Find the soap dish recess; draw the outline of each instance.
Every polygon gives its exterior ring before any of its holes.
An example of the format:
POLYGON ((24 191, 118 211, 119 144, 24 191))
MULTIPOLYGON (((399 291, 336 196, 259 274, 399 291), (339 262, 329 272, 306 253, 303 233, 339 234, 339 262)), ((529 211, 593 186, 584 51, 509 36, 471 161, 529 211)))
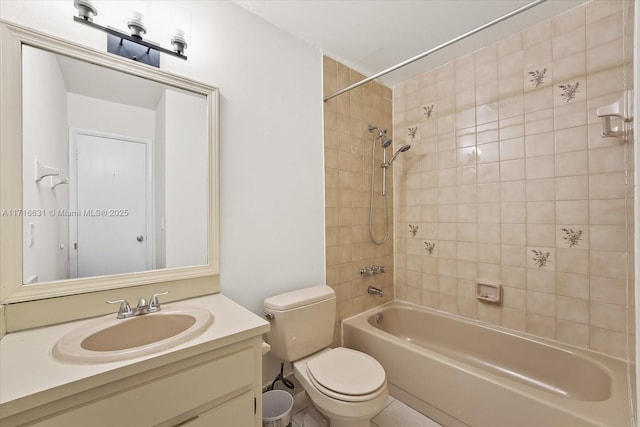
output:
POLYGON ((483 282, 478 282, 476 288, 476 298, 482 301, 499 304, 502 302, 502 287, 500 284, 496 284, 483 282))

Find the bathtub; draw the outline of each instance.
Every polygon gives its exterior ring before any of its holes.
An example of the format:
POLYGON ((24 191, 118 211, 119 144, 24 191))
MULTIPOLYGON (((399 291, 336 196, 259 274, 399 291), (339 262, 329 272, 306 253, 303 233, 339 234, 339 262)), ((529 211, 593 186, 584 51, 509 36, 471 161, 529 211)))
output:
POLYGON ((373 355, 383 366, 387 374, 390 394, 447 427, 579 427, 588 426, 627 427, 632 425, 627 380, 627 367, 623 361, 600 354, 488 326, 479 322, 395 301, 342 321, 343 345, 373 355))

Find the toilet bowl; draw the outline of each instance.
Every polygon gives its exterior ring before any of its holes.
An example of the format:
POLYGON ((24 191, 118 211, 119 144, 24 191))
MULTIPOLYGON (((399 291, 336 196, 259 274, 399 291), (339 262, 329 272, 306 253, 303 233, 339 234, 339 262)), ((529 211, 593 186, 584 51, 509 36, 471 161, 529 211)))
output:
POLYGON ((303 387, 314 405, 330 422, 330 427, 369 427, 371 419, 383 409, 388 397, 386 377, 383 369, 377 361, 364 353, 349 349, 339 347, 332 349, 326 349, 293 363, 295 377, 303 387))
POLYGON ((264 302, 264 313, 271 323, 271 328, 267 336, 272 355, 281 360, 292 362, 295 376, 307 393, 314 407, 328 419, 331 427, 369 427, 371 419, 384 408, 388 395, 386 376, 384 369, 373 357, 358 351, 341 347, 329 348, 333 341, 336 306, 335 292, 329 286, 315 286, 285 293, 267 298, 264 302))

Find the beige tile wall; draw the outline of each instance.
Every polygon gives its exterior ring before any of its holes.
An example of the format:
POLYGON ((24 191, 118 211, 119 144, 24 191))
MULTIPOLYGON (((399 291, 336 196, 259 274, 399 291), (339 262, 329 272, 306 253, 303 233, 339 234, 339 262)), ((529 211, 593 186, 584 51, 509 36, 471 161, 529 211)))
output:
MULTIPOLYGON (((389 173, 388 180, 389 238, 385 244, 375 245, 370 241, 368 227, 373 134, 367 132, 369 124, 388 130, 392 137, 392 125, 391 90, 378 83, 373 82, 324 103, 325 185, 327 284, 336 291, 338 304, 335 339, 337 345, 340 339, 339 327, 341 320, 372 307, 393 299, 393 177, 389 173), (387 273, 365 277, 360 275, 360 267, 379 265, 387 267, 387 273), (370 284, 381 289, 386 293, 383 298, 367 294, 367 288, 370 284)), ((323 58, 324 94, 328 95, 365 77, 328 57, 323 58)), ((375 221, 376 239, 383 235, 384 213, 380 195, 381 185, 380 167, 376 173, 375 221)), ((379 142, 377 148, 377 162, 382 154, 379 142)))
POLYGON ((633 218, 633 146, 618 139, 600 137, 601 126, 595 108, 615 101, 632 82, 630 35, 632 1, 594 1, 394 87, 394 132, 396 139, 409 141, 415 132, 415 147, 395 165, 395 258, 397 298, 621 357, 628 357, 627 338, 632 332, 633 300, 632 268, 633 218), (503 284, 505 300, 501 306, 479 302, 475 297, 475 285, 478 280, 503 284))

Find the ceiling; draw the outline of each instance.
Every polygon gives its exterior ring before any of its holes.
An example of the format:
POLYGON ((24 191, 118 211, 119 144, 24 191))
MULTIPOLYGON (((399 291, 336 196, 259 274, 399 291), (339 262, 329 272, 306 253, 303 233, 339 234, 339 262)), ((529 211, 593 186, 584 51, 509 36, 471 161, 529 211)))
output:
POLYGON ((98 99, 152 110, 156 109, 167 87, 166 85, 128 73, 118 71, 58 54, 41 51, 46 54, 55 55, 60 68, 61 74, 64 80, 67 92, 98 99))
MULTIPOLYGON (((470 31, 528 3, 529 0, 293 0, 236 0, 235 3, 294 36, 318 48, 326 55, 368 76, 386 69, 470 31)), ((416 62, 378 79, 390 87, 482 47, 563 12, 585 2, 580 0, 549 0, 533 8, 416 62)))

